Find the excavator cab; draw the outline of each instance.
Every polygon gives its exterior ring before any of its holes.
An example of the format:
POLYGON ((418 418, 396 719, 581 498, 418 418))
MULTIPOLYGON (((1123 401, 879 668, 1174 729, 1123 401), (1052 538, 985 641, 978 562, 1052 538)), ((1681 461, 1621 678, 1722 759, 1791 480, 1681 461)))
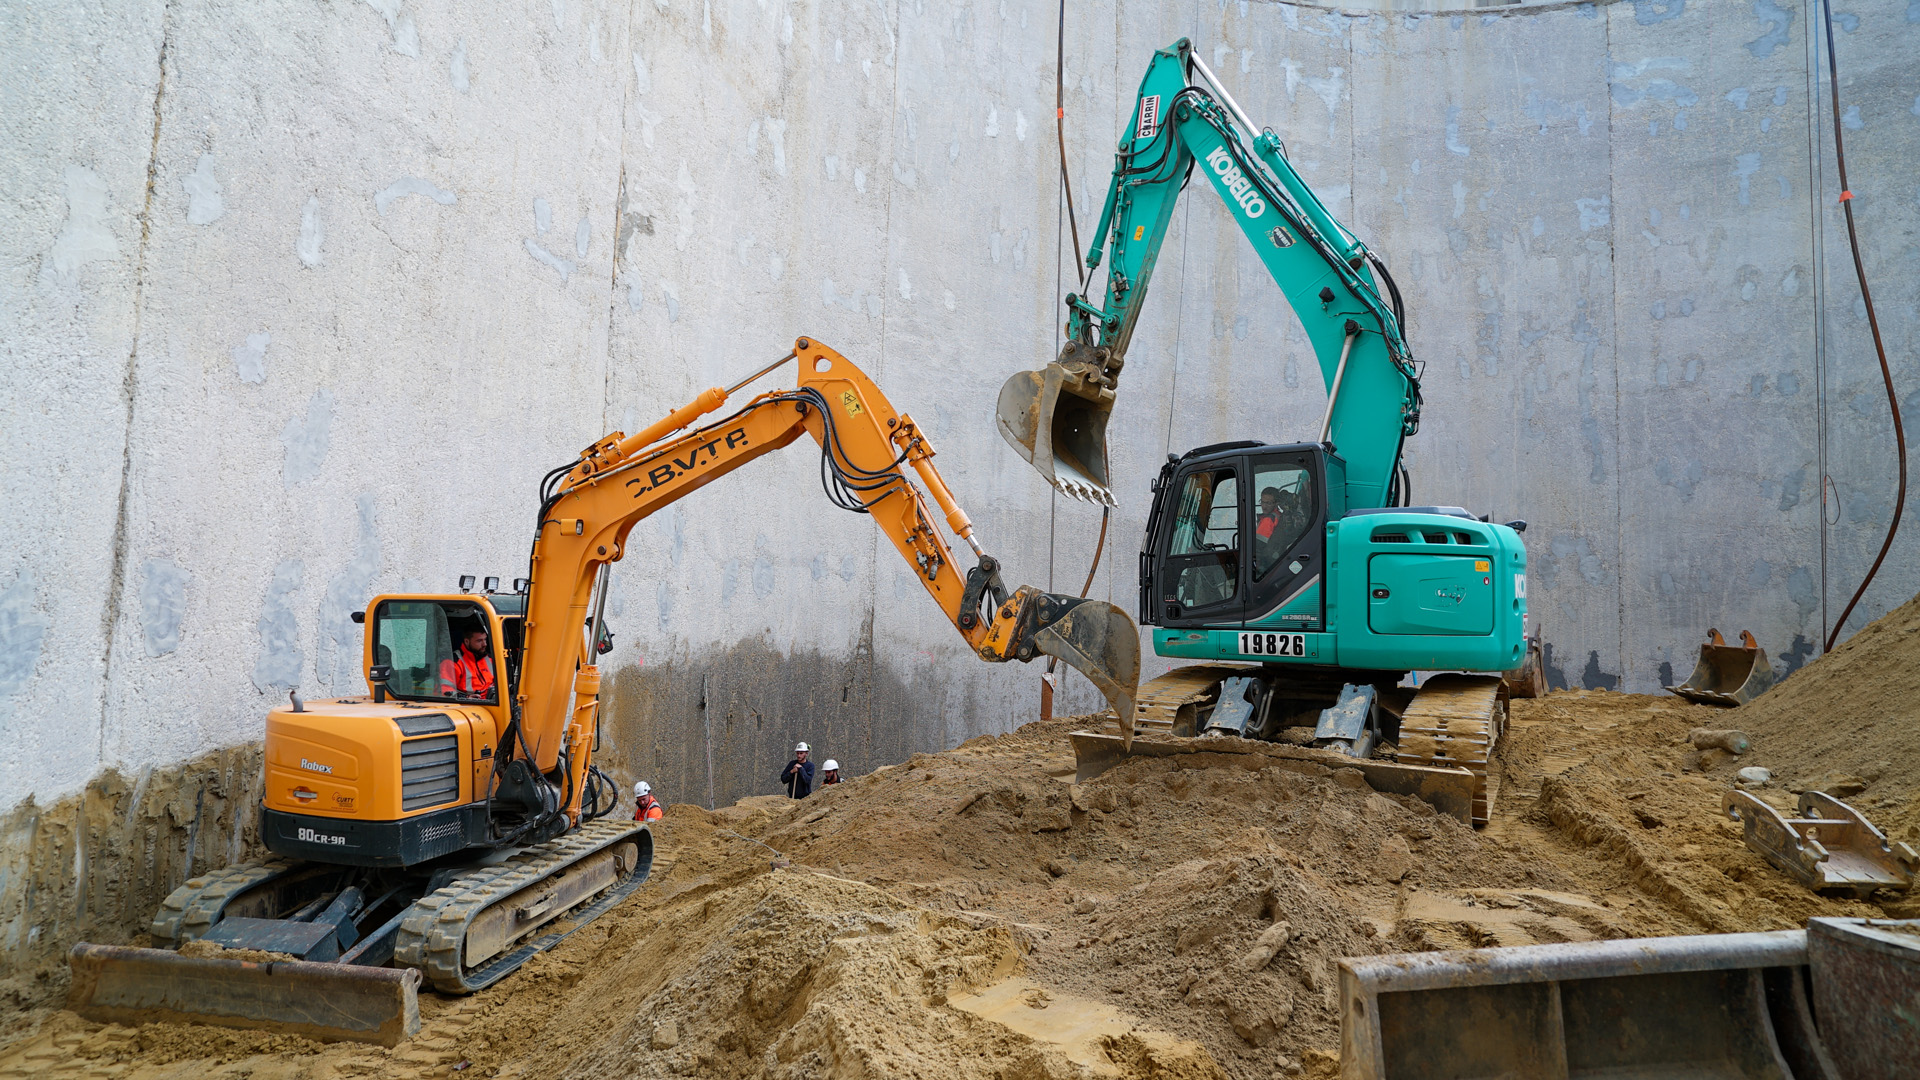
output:
POLYGON ((1328 508, 1344 504, 1342 460, 1321 446, 1309 444, 1274 445, 1243 440, 1206 446, 1169 459, 1154 483, 1146 550, 1142 552, 1139 602, 1141 622, 1183 630, 1216 627, 1316 632, 1324 626, 1324 569, 1328 508))

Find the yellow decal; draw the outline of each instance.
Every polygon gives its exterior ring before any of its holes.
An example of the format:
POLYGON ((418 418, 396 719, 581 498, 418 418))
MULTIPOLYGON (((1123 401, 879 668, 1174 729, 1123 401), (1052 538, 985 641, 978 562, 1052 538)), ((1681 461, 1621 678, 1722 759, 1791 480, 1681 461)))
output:
POLYGON ((1144 225, 1140 226, 1137 226, 1133 240, 1138 241, 1142 239, 1144 234, 1144 225))
POLYGON ((852 390, 844 390, 840 398, 846 410, 850 416, 857 416, 864 410, 852 390))
POLYGON ((1476 560, 1474 566, 1475 572, 1486 572, 1490 570, 1490 565, 1489 561, 1483 560, 1476 560))

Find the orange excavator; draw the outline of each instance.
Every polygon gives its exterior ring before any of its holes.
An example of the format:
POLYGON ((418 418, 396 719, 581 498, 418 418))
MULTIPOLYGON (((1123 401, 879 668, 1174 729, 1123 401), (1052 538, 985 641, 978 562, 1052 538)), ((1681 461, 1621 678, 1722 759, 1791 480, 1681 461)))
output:
POLYGON ((807 434, 822 446, 822 486, 838 506, 871 515, 975 654, 993 663, 1051 655, 1086 673, 1121 717, 1131 717, 1139 667, 1138 627, 1114 605, 1020 587, 1011 592, 933 464, 929 440, 853 363, 818 342, 801 337, 787 356, 728 389, 712 388, 639 434, 611 433, 544 478, 528 574, 509 591, 463 578, 459 593, 377 595, 354 620, 364 624, 367 695, 278 706, 267 715, 261 835, 273 856, 194 877, 166 898, 150 929, 157 948, 75 945, 69 1004, 84 1015, 108 1021, 186 1020, 392 1044, 418 1029, 418 986, 460 995, 488 986, 607 910, 647 880, 654 843, 645 823, 607 820, 617 788, 593 763, 602 687, 597 658, 611 647, 603 616, 611 572, 637 523, 675 500, 807 434), (743 386, 797 361, 797 385, 760 394, 727 418, 686 431, 743 386), (950 531, 972 550, 972 566, 962 566, 936 525, 929 493, 950 531))

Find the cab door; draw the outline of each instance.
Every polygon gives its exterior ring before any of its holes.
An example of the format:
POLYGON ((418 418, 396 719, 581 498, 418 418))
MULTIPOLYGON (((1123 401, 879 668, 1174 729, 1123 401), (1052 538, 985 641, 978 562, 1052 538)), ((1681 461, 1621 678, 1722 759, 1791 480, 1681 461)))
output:
POLYGON ((1309 449, 1252 456, 1249 460, 1247 562, 1248 620, 1263 625, 1305 630, 1320 630, 1324 611, 1324 561, 1326 509, 1325 482, 1320 457, 1309 449), (1278 620, 1266 618, 1277 612, 1278 620))
POLYGON ((1202 626, 1239 625, 1245 610, 1244 569, 1245 459, 1236 458, 1206 462, 1176 476, 1174 495, 1153 578, 1158 596, 1158 624, 1165 626, 1202 626))

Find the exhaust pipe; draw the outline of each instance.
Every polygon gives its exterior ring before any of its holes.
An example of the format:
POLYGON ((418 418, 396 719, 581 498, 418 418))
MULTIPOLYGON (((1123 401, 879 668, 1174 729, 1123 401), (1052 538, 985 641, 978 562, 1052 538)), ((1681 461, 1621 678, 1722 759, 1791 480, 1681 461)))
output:
MULTIPOLYGON (((1004 439, 1054 487, 1068 496, 1099 505, 1115 505, 1109 474, 1106 429, 1115 399, 1114 377, 1094 360, 1078 358, 1087 349, 1070 342, 1058 360, 1037 371, 1019 371, 1002 385, 996 408, 996 424, 1004 439)), ((1103 355, 1105 349, 1089 351, 1103 355)))

